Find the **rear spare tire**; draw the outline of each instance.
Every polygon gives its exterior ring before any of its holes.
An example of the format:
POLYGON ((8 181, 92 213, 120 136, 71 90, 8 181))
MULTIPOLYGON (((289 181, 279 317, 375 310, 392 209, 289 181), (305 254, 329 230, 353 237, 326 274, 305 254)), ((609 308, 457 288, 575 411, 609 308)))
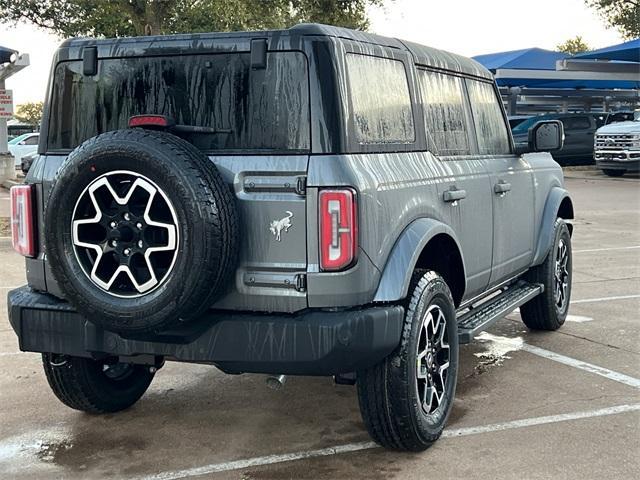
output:
POLYGON ((47 202, 44 231, 47 240, 46 253, 53 274, 66 299, 86 318, 108 330, 133 333, 160 331, 178 322, 195 318, 226 290, 234 270, 238 245, 238 221, 233 195, 213 163, 201 152, 185 141, 168 133, 136 129, 105 133, 86 141, 71 153, 59 171, 47 202))

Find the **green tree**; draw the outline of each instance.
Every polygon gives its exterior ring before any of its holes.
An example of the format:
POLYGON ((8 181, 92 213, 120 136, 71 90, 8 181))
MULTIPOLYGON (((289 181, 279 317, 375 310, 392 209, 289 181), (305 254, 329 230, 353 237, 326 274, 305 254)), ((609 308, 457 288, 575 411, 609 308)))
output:
POLYGON ((26 124, 36 126, 40 124, 42 118, 43 108, 43 102, 30 102, 18 105, 14 113, 14 118, 26 124))
POLYGON ((26 21, 64 37, 81 36, 112 37, 140 35, 285 28, 300 22, 310 22, 325 23, 359 29, 366 29, 369 25, 365 9, 371 5, 381 5, 384 0, 97 0, 0 0, 0 23, 26 21))
POLYGON ((640 0, 585 0, 587 5, 597 10, 608 26, 618 29, 625 39, 631 39, 640 37, 640 0))
POLYGON ((556 46, 556 49, 561 52, 573 55, 591 50, 589 46, 584 42, 581 36, 577 36, 569 39, 564 42, 556 46))

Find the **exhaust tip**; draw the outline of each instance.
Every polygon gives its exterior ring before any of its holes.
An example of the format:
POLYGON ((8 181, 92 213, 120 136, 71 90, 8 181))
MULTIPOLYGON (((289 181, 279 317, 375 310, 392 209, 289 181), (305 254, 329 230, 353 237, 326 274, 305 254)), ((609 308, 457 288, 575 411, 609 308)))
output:
POLYGON ((274 390, 281 390, 286 382, 287 375, 275 375, 273 376, 268 376, 266 379, 266 383, 268 387, 274 390))

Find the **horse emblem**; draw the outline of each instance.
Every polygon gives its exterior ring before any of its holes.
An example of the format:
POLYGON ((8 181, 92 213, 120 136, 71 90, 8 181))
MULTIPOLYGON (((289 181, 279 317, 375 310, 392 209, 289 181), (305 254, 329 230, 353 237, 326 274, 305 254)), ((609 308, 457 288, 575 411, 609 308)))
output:
POLYGON ((291 220, 293 217, 293 213, 290 211, 285 211, 287 216, 279 220, 275 220, 271 221, 270 225, 270 229, 271 233, 275 236, 277 242, 281 242, 281 235, 282 231, 286 232, 290 229, 292 225, 291 220))

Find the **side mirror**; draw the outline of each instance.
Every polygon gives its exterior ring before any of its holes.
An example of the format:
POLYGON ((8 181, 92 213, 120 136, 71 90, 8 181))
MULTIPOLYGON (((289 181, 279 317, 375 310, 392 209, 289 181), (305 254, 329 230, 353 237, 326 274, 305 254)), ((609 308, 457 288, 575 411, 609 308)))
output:
POLYGON ((532 152, 550 152, 562 149, 564 141, 564 130, 562 122, 558 120, 547 120, 538 122, 528 130, 528 138, 529 150, 532 152))

